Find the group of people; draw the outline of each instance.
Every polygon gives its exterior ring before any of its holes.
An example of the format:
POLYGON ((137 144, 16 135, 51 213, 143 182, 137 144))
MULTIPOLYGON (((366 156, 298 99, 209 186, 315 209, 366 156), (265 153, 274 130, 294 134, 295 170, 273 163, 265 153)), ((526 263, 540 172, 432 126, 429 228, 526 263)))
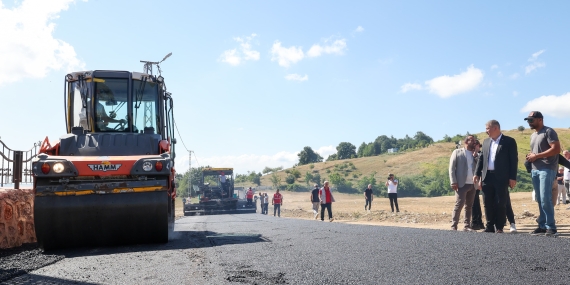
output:
MULTIPOLYGON (((278 188, 272 198, 272 204, 274 208, 274 216, 276 216, 280 217, 280 207, 283 203, 283 196, 280 192, 278 188)), ((268 211, 269 197, 267 193, 260 193, 258 198, 256 195, 255 198, 256 202, 259 198, 260 203, 261 213, 267 215, 268 211)), ((251 188, 251 186, 246 194, 246 196, 249 204, 250 200, 249 195, 251 193, 252 200, 253 198, 253 192, 251 188)))
MULTIPOLYGON (((491 120, 486 123, 486 132, 489 137, 484 140, 482 145, 472 136, 467 136, 464 141, 464 147, 454 150, 450 157, 449 168, 449 175, 451 187, 455 192, 456 201, 452 216, 451 230, 457 230, 460 212, 465 208, 463 231, 473 231, 479 229, 492 233, 502 233, 507 219, 509 220, 511 232, 517 232, 508 189, 514 189, 517 181, 518 153, 517 144, 514 139, 501 133, 499 121, 491 120), (478 191, 482 191, 486 222, 483 227, 476 219, 476 208, 479 204, 478 199, 478 191)), ((556 175, 559 171, 558 164, 565 165, 568 169, 570 154, 565 153, 565 158, 560 155, 560 144, 556 131, 544 125, 543 116, 539 111, 533 111, 524 119, 534 132, 530 139, 530 151, 526 156, 525 165, 531 176, 535 199, 539 207, 538 227, 529 234, 552 236, 558 235, 554 215, 554 204, 558 198, 553 189, 558 189, 556 175)), ((562 180, 567 184, 570 177, 562 176, 562 180)))

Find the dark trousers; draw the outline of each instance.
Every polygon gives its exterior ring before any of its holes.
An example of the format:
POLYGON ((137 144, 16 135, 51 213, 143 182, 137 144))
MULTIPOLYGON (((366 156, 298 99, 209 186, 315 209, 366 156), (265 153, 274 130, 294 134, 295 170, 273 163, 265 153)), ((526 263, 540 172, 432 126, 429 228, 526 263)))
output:
POLYGON ((247 206, 249 206, 253 205, 252 202, 253 200, 248 198, 247 201, 247 206))
POLYGON ((480 190, 476 190, 476 192, 472 209, 472 226, 478 225, 483 226, 482 215, 481 207, 480 202, 479 195, 481 191, 480 190))
POLYGON ((365 211, 367 206, 369 211, 371 208, 371 206, 372 200, 367 198, 366 197, 365 211))
POLYGON ((399 212, 399 209, 397 199, 397 193, 388 193, 388 197, 389 199, 392 212, 394 212, 394 205, 395 203, 396 211, 399 212))
POLYGON ((277 214, 278 217, 280 217, 280 208, 281 204, 274 204, 274 217, 277 214))
POLYGON ((509 223, 509 224, 514 223, 515 223, 515 219, 514 214, 511 203, 510 196, 510 195, 507 188, 507 194, 506 209, 506 216, 509 223))
POLYGON ((268 203, 264 203, 263 202, 262 207, 263 214, 266 214, 267 216, 268 212, 268 203))
POLYGON ((332 219, 332 203, 327 203, 325 204, 321 204, 321 220, 324 221, 324 210, 327 209, 329 219, 332 219))
POLYGON ((484 206, 485 213, 487 221, 486 224, 486 229, 494 231, 496 226, 497 230, 502 230, 506 221, 506 206, 508 198, 508 181, 499 181, 493 172, 487 172, 482 186, 484 206))

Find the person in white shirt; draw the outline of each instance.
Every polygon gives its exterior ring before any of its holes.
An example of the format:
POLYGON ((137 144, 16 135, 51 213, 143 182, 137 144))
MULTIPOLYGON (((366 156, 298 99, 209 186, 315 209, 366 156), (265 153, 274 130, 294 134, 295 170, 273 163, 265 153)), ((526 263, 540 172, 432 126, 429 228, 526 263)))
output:
POLYGON ((385 184, 386 187, 387 185, 388 190, 387 190, 391 208, 392 212, 394 212, 394 206, 395 204, 396 212, 399 212, 398 202, 397 201, 397 190, 398 180, 394 179, 394 175, 393 174, 389 174, 388 179, 385 184))

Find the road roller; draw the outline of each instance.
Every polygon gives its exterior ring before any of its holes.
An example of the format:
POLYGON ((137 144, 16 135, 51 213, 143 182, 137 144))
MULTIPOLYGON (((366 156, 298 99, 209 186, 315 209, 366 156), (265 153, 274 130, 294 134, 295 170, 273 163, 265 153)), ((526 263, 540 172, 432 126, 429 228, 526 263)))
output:
POLYGON ((91 247, 148 243, 166 243, 174 224, 174 209, 176 194, 174 179, 175 140, 172 95, 167 91, 162 75, 152 75, 152 68, 146 68, 144 73, 126 71, 100 70, 73 72, 65 75, 64 101, 66 128, 67 133, 53 143, 46 137, 32 166, 34 181, 34 213, 35 229, 39 247, 44 250, 73 247, 91 247))

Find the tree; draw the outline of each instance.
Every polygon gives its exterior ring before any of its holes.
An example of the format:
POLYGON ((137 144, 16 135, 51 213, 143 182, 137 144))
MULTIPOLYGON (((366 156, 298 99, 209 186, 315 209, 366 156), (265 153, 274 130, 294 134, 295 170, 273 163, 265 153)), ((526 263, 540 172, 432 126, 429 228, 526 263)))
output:
POLYGON ((278 189, 278 188, 280 185, 282 180, 280 176, 279 177, 276 173, 272 173, 270 180, 272 184, 274 189, 278 189))
POLYGON ((294 176, 296 180, 297 179, 301 177, 301 175, 300 171, 295 168, 293 168, 290 172, 290 174, 294 176))
POLYGON ((325 160, 328 161, 333 161, 337 160, 337 155, 336 153, 334 154, 329 155, 327 159, 325 160))
POLYGON ((348 159, 356 157, 356 146, 348 142, 341 142, 336 148, 337 152, 337 156, 338 160, 348 159))
POLYGON ((310 184, 314 177, 314 175, 308 171, 307 171, 305 175, 305 180, 307 187, 310 187, 310 184))
POLYGON ((525 127, 524 126, 520 126, 516 129, 522 133, 525 129, 525 127))
POLYGON ((279 171, 283 169, 283 167, 282 166, 274 168, 271 168, 267 166, 263 169, 262 173, 265 174, 266 174, 279 171))
POLYGON ((318 154, 319 153, 314 152, 312 148, 308 146, 307 146, 298 154, 299 160, 298 166, 299 165, 303 165, 311 163, 319 162, 323 162, 323 157, 318 154))
POLYGON ((311 178, 311 182, 313 182, 320 185, 321 183, 321 177, 319 173, 315 173, 317 174, 314 174, 312 180, 311 178))
POLYGON ((295 176, 291 174, 290 174, 286 176, 285 181, 288 184, 293 184, 295 181, 295 176))

